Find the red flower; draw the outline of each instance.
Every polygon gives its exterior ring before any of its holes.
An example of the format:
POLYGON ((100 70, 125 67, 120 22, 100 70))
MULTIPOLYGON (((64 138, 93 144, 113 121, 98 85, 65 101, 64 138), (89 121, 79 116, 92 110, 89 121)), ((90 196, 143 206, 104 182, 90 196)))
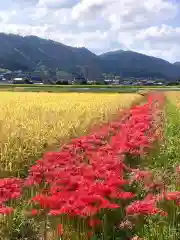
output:
POLYGON ((88 223, 90 227, 94 227, 98 226, 102 224, 102 221, 99 219, 95 219, 97 218, 94 219, 90 219, 88 223))
POLYGON ((176 201, 180 201, 180 192, 178 191, 174 191, 176 192, 170 192, 166 193, 165 198, 168 200, 176 201))
POLYGON ((123 192, 116 192, 115 194, 111 195, 112 197, 125 200, 131 199, 135 197, 136 195, 136 194, 129 192, 125 192, 121 191, 123 192))
MULTIPOLYGON (((72 216, 91 217, 100 213, 104 209, 115 209, 121 207, 117 204, 113 203, 117 199, 131 199, 136 196, 134 193, 123 191, 130 183, 127 179, 127 174, 133 170, 125 164, 127 154, 133 156, 144 156, 152 147, 157 138, 156 133, 159 125, 157 121, 159 114, 159 110, 163 101, 157 94, 148 96, 147 104, 137 106, 130 109, 120 121, 117 119, 88 135, 74 139, 68 144, 62 146, 59 152, 52 152, 46 153, 42 159, 38 160, 36 164, 29 170, 29 175, 24 184, 24 186, 38 185, 42 183, 47 187, 31 200, 47 211, 51 215, 56 215, 67 214, 72 216)), ((149 195, 146 200, 134 202, 127 207, 127 214, 166 214, 156 207, 156 203, 160 197, 149 195)), ((0 203, 2 204, 6 201, 17 198, 21 195, 21 188, 17 181, 8 180, 9 185, 0 180, 0 203)), ((153 188, 158 186, 150 185, 152 183, 151 172, 138 170, 134 171, 134 176, 133 180, 143 181, 146 185, 153 188)), ((31 213, 34 215, 38 214, 37 210, 33 209, 31 213)), ((98 222, 90 222, 92 226, 98 222)))
POLYGON ((13 212, 13 208, 7 207, 5 207, 1 206, 0 209, 0 214, 4 215, 8 215, 12 213, 13 212))
POLYGON ((96 207, 90 206, 85 206, 80 212, 79 210, 79 215, 82 216, 92 216, 96 215, 99 211, 100 210, 96 207))
POLYGON ((4 203, 10 200, 16 199, 20 197, 21 195, 22 180, 17 178, 7 178, 3 179, 0 179, 0 203, 4 203))
POLYGON ((27 213, 27 214, 31 216, 35 216, 40 214, 40 211, 36 209, 32 209, 31 211, 27 213))
POLYGON ((158 214, 162 212, 162 210, 158 209, 156 205, 156 202, 152 200, 146 201, 148 200, 143 200, 141 201, 136 201, 130 204, 126 209, 127 214, 130 215, 135 215, 133 214, 142 215, 154 215, 158 214))
POLYGON ((90 240, 93 236, 95 234, 91 231, 90 231, 87 233, 89 238, 90 240))
POLYGON ((62 224, 58 224, 57 227, 57 232, 58 236, 62 236, 64 232, 63 225, 62 224))

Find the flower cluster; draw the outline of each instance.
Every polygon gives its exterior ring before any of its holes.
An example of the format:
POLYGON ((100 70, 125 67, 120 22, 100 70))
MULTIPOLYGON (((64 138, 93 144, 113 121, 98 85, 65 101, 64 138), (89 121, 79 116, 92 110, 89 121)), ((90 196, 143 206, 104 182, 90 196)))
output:
POLYGON ((88 135, 74 139, 67 145, 62 146, 59 152, 49 152, 30 169, 28 178, 25 183, 26 186, 39 185, 42 187, 42 191, 32 198, 33 202, 39 205, 40 209, 44 209, 51 215, 56 215, 67 214, 73 216, 77 215, 83 217, 93 216, 101 212, 102 209, 115 209, 121 207, 121 201, 135 198, 136 194, 125 190, 130 183, 126 176, 127 171, 132 171, 125 163, 126 154, 137 155, 144 155, 152 148, 153 144, 156 140, 156 122, 163 99, 156 94, 148 96, 148 103, 133 107, 121 121, 114 121, 105 125, 100 129, 88 135))
POLYGON ((165 199, 170 201, 174 201, 178 207, 179 205, 180 207, 180 191, 177 191, 173 192, 167 192, 165 195, 165 199))
MULTIPOLYGON (((123 118, 117 119, 109 123, 104 125, 99 129, 94 130, 91 134, 74 139, 67 144, 62 146, 59 152, 49 152, 44 155, 42 159, 38 160, 35 165, 30 168, 28 178, 23 182, 23 187, 38 189, 34 197, 32 196, 31 201, 34 207, 29 213, 33 216, 43 213, 53 216, 66 215, 79 217, 88 220, 88 224, 93 230, 95 226, 102 224, 101 214, 107 211, 116 212, 116 209, 122 208, 123 215, 121 221, 126 213, 126 220, 129 216, 148 215, 153 215, 158 214, 166 217, 166 213, 157 206, 160 200, 172 200, 179 204, 180 200, 179 193, 160 194, 165 191, 162 182, 154 182, 152 173, 146 170, 138 169, 132 169, 128 161, 128 157, 139 157, 142 159, 153 149, 155 144, 162 136, 161 123, 162 125, 162 109, 164 102, 164 96, 157 94, 150 94, 147 98, 147 102, 138 106, 133 107, 124 114, 123 118), (139 197, 132 187, 133 182, 142 183, 147 194, 143 199, 139 200, 139 197), (154 190, 158 190, 159 194, 154 190)), ((5 207, 4 205, 8 200, 18 198, 21 194, 21 181, 17 179, 5 179, 0 181, 0 213, 10 213, 11 209, 5 207)), ((132 228, 128 220, 119 226, 122 228, 125 227, 132 228)), ((57 229, 59 235, 63 235, 63 226, 60 224, 57 229)))
POLYGON ((12 200, 19 198, 21 196, 22 186, 22 180, 15 178, 7 178, 3 179, 0 179, 0 214, 10 214, 13 210, 14 209, 5 206, 5 203, 12 200))
POLYGON ((137 201, 136 201, 130 204, 126 209, 127 214, 130 215, 154 215, 159 214, 163 216, 164 216, 168 213, 166 213, 157 207, 157 203, 156 199, 143 199, 145 200, 137 201))

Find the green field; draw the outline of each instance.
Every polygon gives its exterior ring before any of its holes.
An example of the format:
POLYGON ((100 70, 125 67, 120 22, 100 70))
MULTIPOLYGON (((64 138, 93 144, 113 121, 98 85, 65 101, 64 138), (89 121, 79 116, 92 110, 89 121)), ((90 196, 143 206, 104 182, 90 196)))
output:
POLYGON ((0 85, 0 88, 19 87, 29 87, 34 88, 38 87, 45 88, 49 87, 66 88, 98 88, 162 88, 167 87, 169 88, 178 87, 178 85, 176 86, 169 86, 163 85, 157 86, 152 85, 144 86, 123 85, 91 85, 73 85, 48 85, 30 84, 8 84, 6 85, 0 85))
POLYGON ((118 93, 127 92, 135 92, 143 90, 155 90, 153 89, 160 90, 171 90, 171 91, 180 89, 179 86, 134 86, 114 85, 38 85, 18 84, 10 84, 8 85, 0 85, 0 91, 5 91, 26 92, 113 92, 118 93))

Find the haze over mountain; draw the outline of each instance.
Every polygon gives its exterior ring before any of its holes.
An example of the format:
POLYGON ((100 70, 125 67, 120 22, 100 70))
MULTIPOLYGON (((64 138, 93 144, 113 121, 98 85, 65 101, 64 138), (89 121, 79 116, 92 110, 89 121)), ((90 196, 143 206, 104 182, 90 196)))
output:
POLYGON ((51 69, 59 68, 68 72, 72 72, 76 71, 78 67, 87 67, 91 79, 98 77, 100 73, 112 73, 126 77, 155 77, 173 79, 180 77, 180 63, 171 64, 170 62, 161 59, 131 51, 125 51, 121 50, 105 53, 98 56, 85 48, 77 48, 65 45, 61 43, 50 40, 43 39, 35 36, 28 36, 24 37, 17 35, 0 33, 0 67, 7 68, 11 70, 18 70, 20 69, 28 71, 35 69, 38 65, 43 65, 51 69))

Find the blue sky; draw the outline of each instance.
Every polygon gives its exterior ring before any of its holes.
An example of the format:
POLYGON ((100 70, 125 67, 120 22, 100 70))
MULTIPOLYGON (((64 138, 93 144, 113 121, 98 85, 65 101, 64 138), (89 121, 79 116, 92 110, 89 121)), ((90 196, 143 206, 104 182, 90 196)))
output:
POLYGON ((23 35, 36 35, 40 37, 53 39, 68 45, 79 47, 83 46, 98 54, 109 51, 120 49, 136 51, 150 55, 163 58, 171 62, 180 61, 180 0, 90 0, 7 0, 0 5, 0 31, 7 33, 11 33, 23 35))

